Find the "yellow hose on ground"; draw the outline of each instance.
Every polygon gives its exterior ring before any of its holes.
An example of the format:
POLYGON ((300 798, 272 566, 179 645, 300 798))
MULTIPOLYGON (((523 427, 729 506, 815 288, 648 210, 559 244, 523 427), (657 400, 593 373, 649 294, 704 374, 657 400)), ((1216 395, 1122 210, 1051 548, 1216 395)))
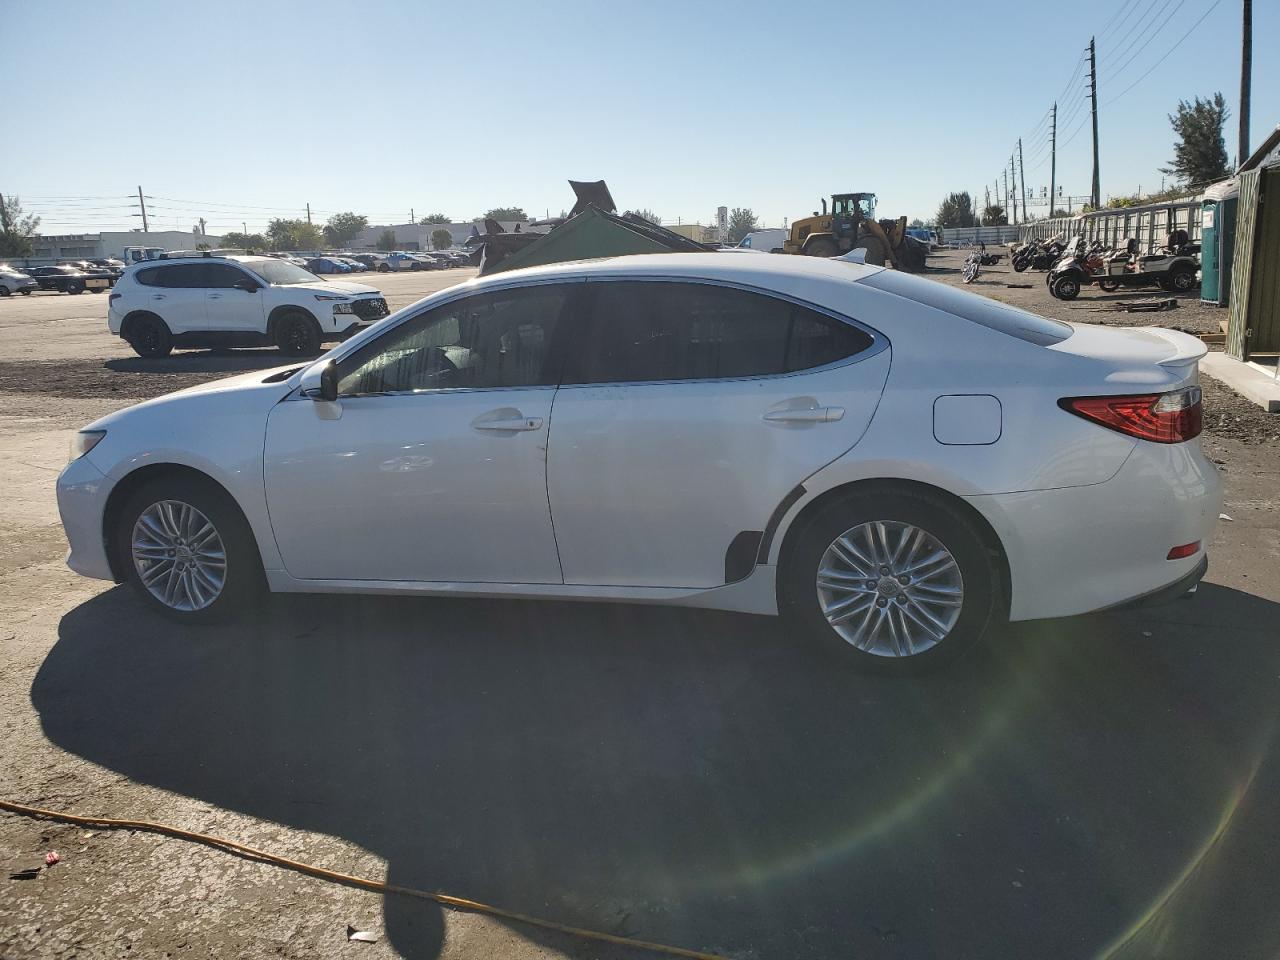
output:
POLYGON ((443 893, 419 890, 346 874, 283 857, 227 839, 148 821, 83 816, 35 807, 0 799, 0 809, 24 816, 66 822, 81 826, 146 831, 195 842, 256 859, 322 879, 375 891, 430 900, 449 907, 498 917, 581 938, 693 960, 728 960, 718 955, 570 926, 443 893))

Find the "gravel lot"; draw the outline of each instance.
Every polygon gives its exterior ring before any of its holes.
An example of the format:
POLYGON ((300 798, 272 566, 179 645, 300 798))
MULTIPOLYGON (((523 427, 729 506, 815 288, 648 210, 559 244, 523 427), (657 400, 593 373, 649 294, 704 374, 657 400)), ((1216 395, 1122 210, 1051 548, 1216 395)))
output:
MULTIPOLYGON (((148 613, 122 590, 69 573, 52 490, 72 430, 114 408, 205 379, 280 363, 274 351, 196 352, 145 364, 105 331, 105 297, 44 294, 0 301, 1 480, 7 493, 0 532, 0 797, 82 813, 155 820, 225 836, 334 869, 485 901, 554 920, 748 958, 1120 957, 1273 958, 1279 950, 1280 746, 1274 739, 1280 697, 1280 423, 1206 378, 1206 448, 1226 473, 1228 522, 1219 524, 1208 578, 1195 598, 1147 611, 1017 625, 947 673, 909 682, 835 673, 795 645, 776 620, 696 611, 584 604, 305 597, 279 598, 253 625, 186 633, 148 613)), ((630 958, 637 955, 419 901, 340 887, 179 841, 139 833, 88 831, 0 814, 0 957, 630 958), (377 944, 347 943, 347 924, 377 933, 377 944)), ((987 268, 973 290, 1066 320, 1215 330, 1223 314, 1188 298, 1168 314, 1101 314, 1084 308, 1112 299, 1091 290, 1069 306, 1047 296, 1041 275, 1004 268, 987 268)), ((471 274, 457 271, 372 277, 395 308, 471 274)), ((933 278, 957 284, 961 252, 934 257, 933 278)))

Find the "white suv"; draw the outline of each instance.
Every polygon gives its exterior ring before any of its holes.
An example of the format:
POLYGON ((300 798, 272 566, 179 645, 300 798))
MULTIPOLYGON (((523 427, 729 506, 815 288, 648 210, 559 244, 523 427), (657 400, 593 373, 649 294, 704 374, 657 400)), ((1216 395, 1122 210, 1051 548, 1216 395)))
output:
POLYGON ((277 346, 283 353, 294 355, 317 354, 323 342, 340 341, 390 313, 385 300, 376 288, 356 283, 324 280, 288 262, 264 256, 205 256, 149 261, 132 266, 119 278, 110 297, 108 324, 110 331, 126 340, 142 357, 163 357, 175 347, 277 346))

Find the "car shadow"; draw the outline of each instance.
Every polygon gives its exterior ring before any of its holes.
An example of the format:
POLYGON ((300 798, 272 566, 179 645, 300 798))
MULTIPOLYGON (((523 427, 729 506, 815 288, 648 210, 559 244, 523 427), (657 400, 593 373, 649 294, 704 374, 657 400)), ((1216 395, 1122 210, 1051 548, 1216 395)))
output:
MULTIPOLYGON (((449 893, 583 927, 751 958, 1151 955, 1159 936, 1186 947, 1186 956, 1269 956, 1280 944, 1274 869, 1280 834, 1267 794, 1275 795, 1279 604, 1207 584, 1194 600, 1141 612, 1019 625, 944 672, 905 680, 852 673, 800 642, 780 620, 699 611, 590 604, 340 597, 280 597, 244 625, 185 630, 150 614, 123 587, 110 590, 68 612, 30 693, 48 739, 64 750, 138 781, 262 819, 342 838, 385 858, 389 883, 449 893)), ((384 903, 387 938, 403 957, 436 958, 442 949, 443 917, 435 904, 389 895, 384 903)), ((572 940, 517 924, 519 936, 583 957, 572 940)), ((591 957, 631 957, 625 950, 592 947, 591 957)))
POLYGON ((220 350, 205 350, 177 352, 162 358, 124 357, 105 360, 103 367, 121 373, 148 374, 201 373, 236 373, 305 363, 319 354, 304 356, 287 356, 272 348, 231 348, 220 350))

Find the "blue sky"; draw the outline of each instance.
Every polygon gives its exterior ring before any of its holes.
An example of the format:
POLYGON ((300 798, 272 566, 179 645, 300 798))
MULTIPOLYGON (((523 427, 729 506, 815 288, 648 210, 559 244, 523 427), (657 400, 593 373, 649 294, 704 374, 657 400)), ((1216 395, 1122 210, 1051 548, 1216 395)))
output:
MULTIPOLYGON (((127 3, 0 0, 5 39, 0 82, 29 121, 8 127, 0 151, 0 192, 19 194, 49 233, 137 226, 125 197, 141 183, 152 200, 153 228, 186 228, 201 214, 218 230, 263 227, 269 217, 354 210, 382 223, 437 211, 465 220, 494 205, 522 205, 532 214, 557 213, 573 201, 565 180, 605 178, 621 208, 651 208, 668 222, 712 219, 717 205, 751 206, 768 226, 813 210, 819 196, 852 189, 878 192, 882 212, 929 218, 946 192, 993 185, 1022 134, 1029 194, 1049 183, 1044 116, 1059 95, 1063 117, 1057 179, 1072 195, 1089 192, 1089 133, 1079 56, 1095 31, 1099 48, 1101 169, 1103 194, 1155 189, 1172 150, 1168 115, 1180 99, 1222 91, 1230 104, 1227 151, 1235 156, 1240 0, 1221 0, 1196 30, 1137 86, 1125 93, 1210 8, 1214 0, 1079 0, 1072 4, 968 2, 664 2, 306 2, 127 3)), ((1280 2, 1254 3, 1253 145, 1280 121, 1280 66, 1266 51, 1280 41, 1280 2)))

